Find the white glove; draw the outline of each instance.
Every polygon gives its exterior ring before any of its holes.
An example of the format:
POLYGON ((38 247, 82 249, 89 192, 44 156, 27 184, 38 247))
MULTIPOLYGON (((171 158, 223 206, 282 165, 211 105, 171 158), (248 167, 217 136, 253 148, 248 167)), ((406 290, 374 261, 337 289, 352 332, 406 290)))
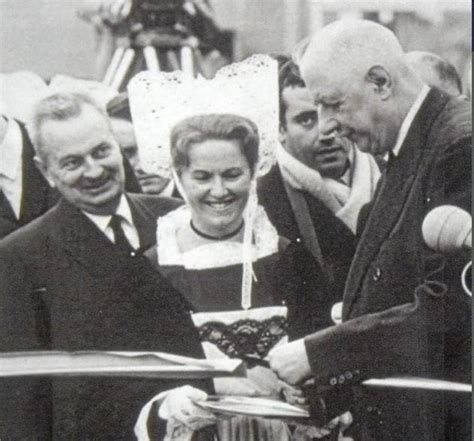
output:
POLYGON ((161 419, 166 419, 174 425, 178 423, 194 431, 216 423, 217 419, 212 413, 196 405, 195 401, 202 401, 207 399, 207 395, 205 392, 190 386, 184 386, 172 390, 167 393, 166 397, 160 407, 158 413, 161 419))

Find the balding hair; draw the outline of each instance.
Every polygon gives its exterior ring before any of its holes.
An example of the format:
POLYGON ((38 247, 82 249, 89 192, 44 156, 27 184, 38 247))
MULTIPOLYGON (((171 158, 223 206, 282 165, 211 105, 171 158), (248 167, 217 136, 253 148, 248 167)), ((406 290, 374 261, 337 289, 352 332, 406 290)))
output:
POLYGON ((449 94, 456 96, 462 94, 462 83, 459 75, 454 66, 446 60, 434 53, 422 51, 413 51, 405 54, 406 60, 410 65, 426 84, 439 88, 449 94))
POLYGON ((300 66, 303 76, 306 71, 308 61, 315 60, 316 63, 335 65, 340 69, 363 75, 373 66, 378 65, 386 67, 393 74, 397 72, 402 75, 406 74, 407 64, 403 56, 403 50, 395 34, 386 27, 374 22, 366 20, 343 19, 335 21, 318 31, 308 42, 304 42, 298 46, 294 57, 300 66))
POLYGON ((104 122, 110 126, 109 120, 104 108, 88 95, 82 93, 58 92, 47 96, 38 101, 33 108, 30 119, 27 126, 29 134, 37 155, 44 160, 46 156, 44 149, 45 146, 42 134, 42 127, 46 121, 64 121, 78 117, 86 106, 91 107, 104 117, 104 122))

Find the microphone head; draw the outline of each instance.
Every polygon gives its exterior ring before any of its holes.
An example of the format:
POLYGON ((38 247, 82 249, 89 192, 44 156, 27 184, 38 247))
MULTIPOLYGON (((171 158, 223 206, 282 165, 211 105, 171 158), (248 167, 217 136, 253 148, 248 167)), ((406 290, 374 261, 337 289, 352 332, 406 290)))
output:
POLYGON ((458 207, 450 205, 444 205, 435 208, 428 213, 423 221, 422 232, 425 243, 432 249, 441 253, 450 253, 458 251, 462 249, 470 249, 472 240, 472 219, 469 213, 458 207))

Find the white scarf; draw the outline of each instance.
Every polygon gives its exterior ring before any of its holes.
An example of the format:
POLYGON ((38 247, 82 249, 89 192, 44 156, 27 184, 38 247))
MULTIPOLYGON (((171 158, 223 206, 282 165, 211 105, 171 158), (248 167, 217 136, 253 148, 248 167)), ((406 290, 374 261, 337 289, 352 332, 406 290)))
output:
POLYGON ((371 155, 361 152, 357 147, 353 146, 352 177, 351 187, 331 178, 325 178, 317 171, 307 166, 288 153, 282 145, 277 145, 277 160, 281 170, 283 178, 289 185, 298 190, 306 191, 323 203, 343 222, 355 233, 356 231, 358 215, 362 206, 369 202, 373 197, 380 174, 379 168, 371 155))

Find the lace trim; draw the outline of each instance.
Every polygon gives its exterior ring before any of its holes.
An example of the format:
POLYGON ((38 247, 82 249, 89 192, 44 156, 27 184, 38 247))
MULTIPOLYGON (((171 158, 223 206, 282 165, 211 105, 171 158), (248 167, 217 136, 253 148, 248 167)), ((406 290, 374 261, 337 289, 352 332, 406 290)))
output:
POLYGON ((205 323, 198 328, 201 341, 210 343, 215 345, 226 355, 231 358, 240 358, 244 355, 253 355, 259 358, 264 358, 268 353, 281 339, 287 335, 288 330, 288 326, 286 318, 282 316, 274 316, 266 320, 260 321, 252 319, 243 319, 235 322, 229 325, 219 321, 212 321, 205 323))
MULTIPOLYGON (((182 253, 179 249, 177 242, 177 231, 181 228, 188 225, 191 218, 191 213, 189 207, 183 206, 158 219, 157 230, 157 244, 158 264, 162 266, 169 266, 174 265, 196 270, 224 267, 243 263, 242 243, 227 241, 213 243, 200 246, 192 250, 182 253)), ((259 205, 256 210, 253 228, 252 261, 254 262, 264 257, 277 253, 279 237, 276 230, 269 220, 263 207, 259 205)))

